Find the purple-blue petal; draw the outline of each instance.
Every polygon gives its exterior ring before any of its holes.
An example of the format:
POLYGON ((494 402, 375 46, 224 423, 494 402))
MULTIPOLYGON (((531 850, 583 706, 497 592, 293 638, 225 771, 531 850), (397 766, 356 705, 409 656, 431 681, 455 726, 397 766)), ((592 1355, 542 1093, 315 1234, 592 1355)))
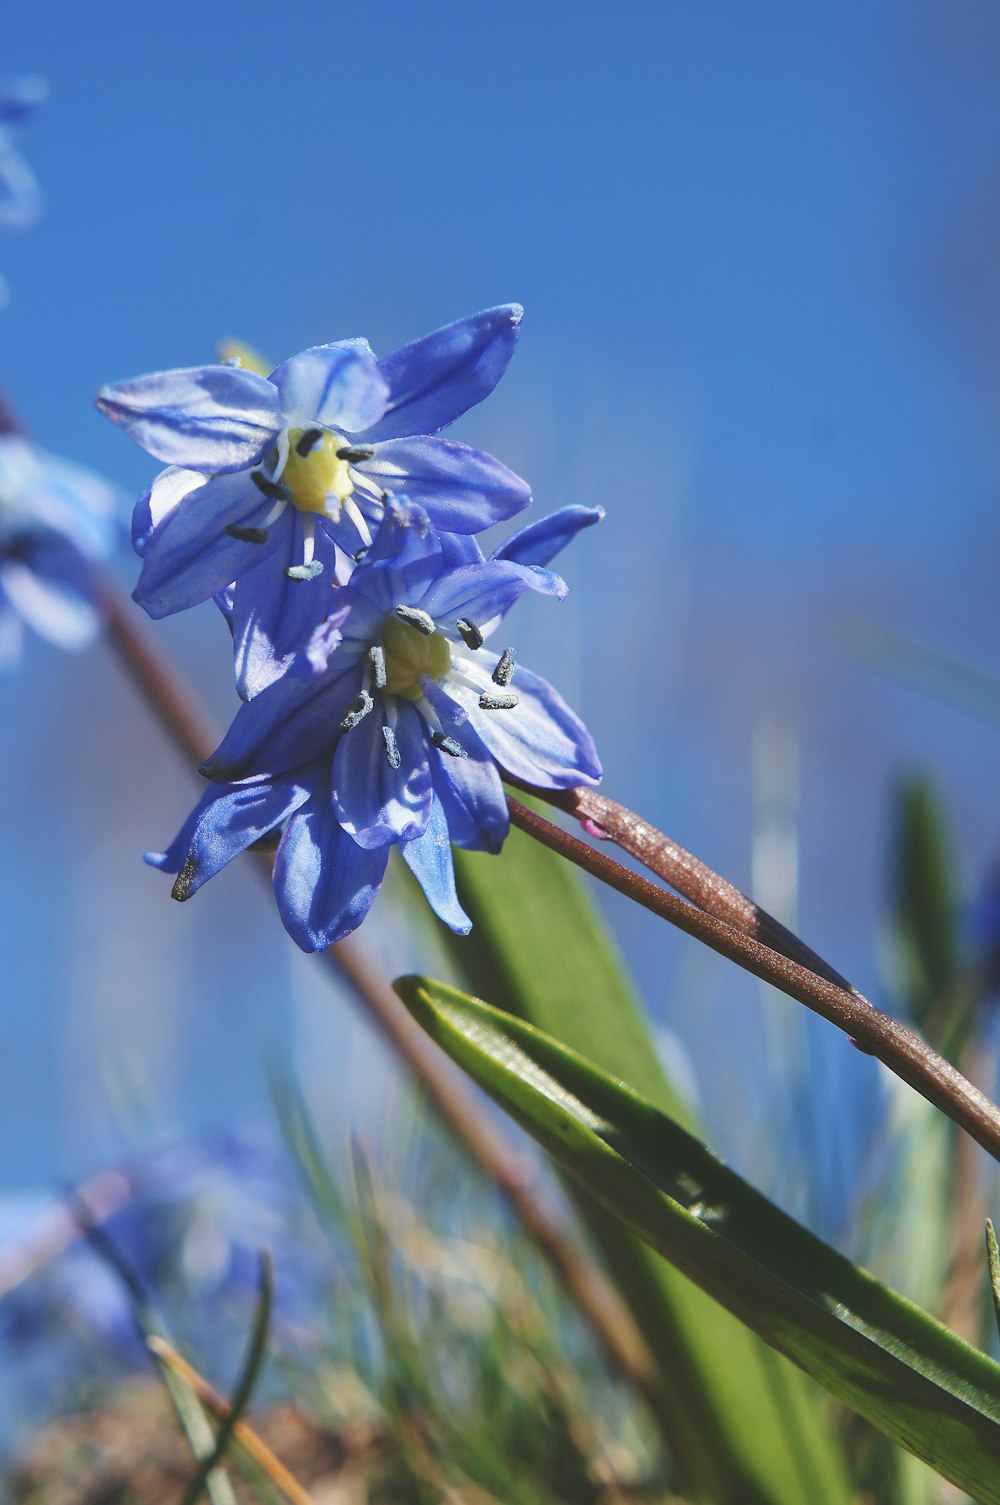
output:
POLYGON ((284 927, 303 951, 311 952, 327 948, 357 928, 369 910, 383 878, 389 849, 368 850, 358 846, 340 827, 330 806, 328 786, 323 780, 310 800, 292 816, 278 846, 272 882, 284 927))
POLYGON ((151 617, 158 618, 186 609, 218 593, 248 569, 255 568, 277 551, 292 523, 290 508, 270 525, 264 542, 251 542, 226 533, 227 526, 259 528, 274 504, 263 496, 245 473, 217 476, 186 495, 147 538, 143 554, 143 566, 134 597, 151 617))
POLYGON ((524 565, 545 566, 583 530, 602 521, 606 513, 602 507, 589 508, 578 505, 569 505, 530 524, 513 535, 493 552, 491 559, 504 559, 524 565))
POLYGON ((284 424, 276 388, 262 376, 236 367, 213 365, 154 373, 100 388, 96 398, 96 406, 147 451, 166 464, 213 474, 226 473, 256 465, 273 445, 284 424))
POLYGON ((417 879, 431 907, 437 916, 456 933, 467 934, 471 928, 471 922, 458 901, 447 817, 441 801, 435 796, 427 826, 420 837, 401 843, 402 856, 417 879))
POLYGON ((449 726, 449 733, 463 748, 468 756, 459 758, 432 748, 431 765, 435 792, 444 807, 453 844, 463 848, 498 853, 509 831, 509 816, 506 798, 494 758, 479 737, 474 727, 468 721, 460 726, 449 726))
POLYGON ((479 708, 470 692, 461 692, 470 708, 470 718, 482 740, 504 770, 527 782, 543 788, 568 788, 598 782, 602 775, 602 768, 592 739, 585 725, 548 682, 518 665, 509 688, 518 696, 518 705, 512 709, 487 711, 479 708))
POLYGON ((141 556, 152 532, 181 502, 192 491, 205 483, 205 476, 198 472, 172 466, 157 475, 135 505, 132 518, 131 538, 134 551, 141 556))
POLYGON ((146 854, 146 861, 166 872, 179 874, 172 893, 176 899, 185 900, 240 853, 278 826, 309 797, 309 785, 294 778, 215 787, 206 792, 167 851, 146 854))
POLYGON ((357 437, 369 442, 437 432, 489 395, 505 371, 516 343, 523 310, 515 303, 487 310, 444 327, 403 347, 378 361, 389 388, 389 400, 383 417, 357 437))
POLYGON ((478 532, 514 515, 529 504, 532 496, 528 484, 491 455, 458 442, 433 436, 389 440, 377 445, 374 457, 357 468, 381 490, 405 494, 409 500, 423 506, 435 528, 465 534, 478 532))
POLYGON ((496 626, 513 603, 528 589, 562 598, 566 592, 565 583, 557 576, 533 566, 523 566, 503 559, 465 566, 443 574, 433 581, 419 602, 420 607, 450 631, 457 619, 465 618, 475 623, 485 636, 496 626))
POLYGON ((425 827, 430 816, 432 791, 425 726, 413 703, 396 699, 395 738, 399 765, 394 767, 388 758, 383 728, 388 722, 382 695, 375 694, 373 709, 352 729, 341 736, 333 761, 333 807, 341 824, 360 846, 374 848, 417 837, 425 827))
POLYGON ((331 669, 324 674, 285 674, 240 707, 221 745, 203 764, 200 772, 217 782, 225 783, 290 770, 331 750, 338 736, 339 723, 350 701, 359 692, 363 670, 358 658, 345 644, 332 654, 331 669))
POLYGON ((350 433, 371 426, 383 415, 388 395, 388 387, 371 353, 357 346, 329 344, 310 348, 291 358, 276 369, 269 379, 279 392, 282 410, 290 423, 305 425, 314 422, 339 431, 350 433))

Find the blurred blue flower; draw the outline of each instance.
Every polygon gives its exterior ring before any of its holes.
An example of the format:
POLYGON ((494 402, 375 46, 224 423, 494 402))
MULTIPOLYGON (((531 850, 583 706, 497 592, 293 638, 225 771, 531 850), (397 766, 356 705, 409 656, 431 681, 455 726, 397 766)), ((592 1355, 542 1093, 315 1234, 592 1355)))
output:
POLYGON ((123 533, 120 517, 121 499, 117 489, 89 471, 52 456, 19 435, 0 432, 0 670, 13 668, 20 661, 25 624, 62 649, 79 650, 91 642, 100 628, 102 615, 97 592, 98 566, 109 557, 123 533))
POLYGON ((20 230, 34 224, 41 212, 42 200, 35 176, 14 145, 21 124, 46 97, 47 87, 38 77, 27 77, 0 85, 0 230, 20 230))
POLYGON ((241 694, 256 694, 326 615, 331 585, 347 580, 356 557, 370 546, 388 493, 404 492, 424 506, 435 527, 464 534, 477 532, 525 507, 531 498, 528 485, 489 455, 436 434, 489 394, 509 363, 522 311, 509 304, 447 326, 378 361, 365 340, 348 340, 310 349, 280 365, 268 378, 226 364, 153 374, 99 390, 97 406, 153 455, 169 463, 137 505, 132 538, 144 562, 135 598, 153 618, 168 615, 210 598, 235 582, 231 608, 241 694))
POLYGON ((337 597, 338 609, 284 676, 242 707, 222 744, 201 770, 221 785, 205 795, 168 851, 146 857, 152 864, 177 875, 172 895, 185 900, 240 852, 283 825, 274 868, 274 887, 283 922, 297 944, 307 951, 325 948, 360 924, 380 887, 391 845, 398 845, 437 915, 457 932, 470 928, 455 892, 451 845, 498 852, 509 826, 500 768, 541 787, 562 788, 598 781, 602 770, 588 730, 547 682, 514 663, 513 649, 492 654, 483 643, 526 589, 562 598, 566 584, 543 566, 581 529, 599 520, 600 510, 570 507, 521 531, 486 560, 473 538, 436 534, 421 507, 401 497, 389 501, 374 546, 337 597))

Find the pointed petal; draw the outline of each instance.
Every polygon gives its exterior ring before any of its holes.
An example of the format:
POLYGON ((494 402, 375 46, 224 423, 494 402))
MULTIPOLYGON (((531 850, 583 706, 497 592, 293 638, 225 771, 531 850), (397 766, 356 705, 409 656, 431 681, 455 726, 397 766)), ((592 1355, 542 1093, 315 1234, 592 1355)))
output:
POLYGON ((205 483, 205 476, 198 472, 172 466, 158 474, 136 504, 133 512, 131 534, 133 549, 141 556, 152 532, 180 503, 190 492, 205 483))
POLYGON ((583 530, 603 521, 606 512, 603 507, 589 508, 572 504, 530 524, 516 533, 494 551, 490 558, 497 560, 504 559, 524 565, 545 566, 583 530))
POLYGON ((401 851, 405 861, 418 880, 429 903, 436 915, 456 933, 467 934, 473 925, 459 903, 456 890, 454 869, 446 815, 440 799, 434 798, 428 826, 419 838, 401 843, 401 851))
POLYGON ((279 391, 282 409, 290 425, 320 424, 347 433, 366 429, 382 416, 388 396, 388 387, 371 353, 357 347, 329 344, 311 348, 289 359, 273 371, 270 380, 279 391))
POLYGON ((513 603, 528 589, 563 598, 567 588, 560 577, 540 569, 501 560, 462 567, 441 575, 431 584, 418 605, 451 632, 455 621, 464 618, 474 622, 485 637, 493 630, 513 603))
POLYGON ((373 708, 356 727, 341 736, 333 761, 333 807, 342 826, 360 845, 373 848, 416 837, 425 828, 431 812, 432 789, 424 722, 412 704, 397 700, 396 741, 400 765, 394 769, 389 762, 382 730, 387 718, 382 695, 375 694, 373 708))
POLYGON ((322 783, 312 798, 291 819, 279 845, 275 863, 273 881, 278 906, 285 928, 301 949, 309 952, 325 949, 356 929, 368 912, 381 884, 387 862, 388 848, 368 850, 359 846, 341 829, 330 806, 327 787, 322 783))
POLYGON ((238 368, 214 365, 154 373, 99 389, 95 405, 146 450, 165 463, 216 475, 246 468, 260 462, 284 427, 277 390, 267 379, 238 368))
POLYGON ((435 792, 444 807, 453 844, 463 848, 498 853, 509 831, 509 816, 506 798, 495 760, 468 720, 461 727, 449 726, 449 733, 466 750, 467 758, 455 758, 432 747, 430 755, 435 792))
POLYGON ((510 688, 520 699, 513 710, 485 711, 479 709, 471 692, 461 691, 458 696, 470 707, 470 718, 483 741, 503 769, 519 778, 543 788, 567 788, 600 781, 602 769, 592 738, 581 720, 546 680, 519 666, 515 669, 510 688))
POLYGON ((260 493, 245 473, 217 476, 187 494, 180 505, 170 512, 147 539, 143 555, 143 566, 134 598, 151 617, 159 618, 193 606, 219 592, 248 569, 256 569, 282 545, 284 533, 292 527, 291 507, 269 526, 265 542, 256 543, 229 536, 227 526, 259 527, 274 505, 260 493))
POLYGON ((259 564, 243 573, 234 582, 232 626, 238 694, 246 700, 256 695, 288 668, 294 654, 306 650, 314 632, 337 604, 336 578, 338 550, 321 525, 315 528, 314 558, 323 565, 323 571, 312 580, 288 579, 285 568, 303 561, 302 516, 294 510, 276 548, 259 564))
POLYGON ((516 343, 523 310, 515 303, 488 310, 445 327, 407 345, 378 361, 390 390, 385 416, 363 433, 365 443, 436 432, 489 395, 505 371, 516 343))
POLYGON ((344 672, 315 675, 285 674, 240 707, 220 746, 201 767, 202 774, 221 784, 293 769, 326 753, 337 739, 339 723, 350 701, 359 692, 363 671, 357 657, 344 645, 332 656, 335 665, 345 658, 344 672))
POLYGON ((309 797, 309 787, 293 778, 210 788, 203 796, 167 852, 146 854, 146 862, 167 872, 179 874, 173 890, 175 899, 186 900, 237 855, 279 825, 309 797))
POLYGON ((404 494, 412 501, 423 505, 434 526, 451 532, 474 533, 483 530, 525 508, 532 498, 528 484, 490 455, 458 442, 432 437, 394 439, 378 445, 374 457, 357 468, 381 490, 404 494))

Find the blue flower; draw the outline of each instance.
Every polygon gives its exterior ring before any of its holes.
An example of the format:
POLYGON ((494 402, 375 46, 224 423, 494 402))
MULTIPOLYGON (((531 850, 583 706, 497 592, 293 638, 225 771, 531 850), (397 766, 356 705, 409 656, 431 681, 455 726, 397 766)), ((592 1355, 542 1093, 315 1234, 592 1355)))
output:
POLYGON ((34 175, 15 147, 14 140, 21 124, 45 98, 47 90, 43 81, 34 77, 28 77, 0 86, 0 230, 18 230, 29 227, 39 218, 42 205, 41 195, 34 175))
POLYGON ((122 532, 118 518, 119 494, 115 488, 91 472, 50 455, 22 437, 0 433, 0 669, 11 669, 20 661, 25 624, 62 649, 77 650, 87 646, 97 634, 102 620, 98 589, 98 566, 110 555, 122 532))
POLYGON ((579 530, 599 520, 601 511, 570 507, 519 532, 487 560, 473 539, 435 533, 421 507, 400 497, 390 500, 371 551, 336 598, 338 608, 286 673, 241 708, 221 746, 201 770, 218 785, 207 792, 168 851, 146 859, 177 876, 173 896, 185 900, 240 852, 282 827, 274 868, 274 887, 284 925, 304 951, 325 948, 361 924, 382 880, 391 846, 398 845, 438 916, 458 932, 470 928, 455 892, 451 845, 497 852, 509 827, 500 769, 542 787, 564 788, 599 780, 601 767, 588 730, 548 683, 516 663, 510 647, 497 654, 484 646, 514 601, 527 589, 562 598, 567 587, 544 566, 579 530))
POLYGON ((388 494, 404 492, 423 507, 437 528, 470 535, 514 514, 531 500, 527 485, 491 456, 436 433, 490 393, 506 367, 516 342, 521 309, 510 304, 449 325, 378 361, 364 340, 348 340, 307 350, 278 367, 269 378, 225 365, 159 373, 100 390, 96 405, 152 454, 169 464, 136 506, 132 538, 144 562, 135 598, 154 618, 174 613, 222 592, 235 581, 231 604, 240 691, 258 692, 327 613, 330 585, 347 580, 356 558, 370 546, 388 494))

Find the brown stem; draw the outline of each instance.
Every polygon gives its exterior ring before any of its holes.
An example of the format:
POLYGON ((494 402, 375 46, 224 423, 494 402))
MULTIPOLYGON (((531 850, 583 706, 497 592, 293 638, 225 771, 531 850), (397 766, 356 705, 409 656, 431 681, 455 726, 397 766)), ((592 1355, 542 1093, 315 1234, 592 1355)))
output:
MULTIPOLYGON (((599 1267, 568 1241, 562 1229, 538 1199, 528 1164, 513 1151, 499 1130, 482 1111, 460 1075, 412 1019, 387 982, 369 962, 362 944, 349 938, 330 948, 323 957, 349 984, 357 1001, 426 1092, 429 1100, 485 1174, 494 1182, 593 1328, 612 1364, 654 1402, 653 1366, 645 1344, 626 1307, 599 1267)), ((126 606, 115 586, 109 582, 102 591, 111 641, 138 690, 186 757, 198 764, 215 748, 215 738, 183 682, 126 606)), ((261 870, 269 873, 273 857, 261 852, 261 870)))
POLYGON ((962 1127, 996 1159, 1000 1161, 1000 1109, 912 1031, 879 1010, 858 991, 841 987, 743 931, 669 892, 571 835, 513 799, 508 800, 512 823, 596 877, 829 1020, 962 1127))

